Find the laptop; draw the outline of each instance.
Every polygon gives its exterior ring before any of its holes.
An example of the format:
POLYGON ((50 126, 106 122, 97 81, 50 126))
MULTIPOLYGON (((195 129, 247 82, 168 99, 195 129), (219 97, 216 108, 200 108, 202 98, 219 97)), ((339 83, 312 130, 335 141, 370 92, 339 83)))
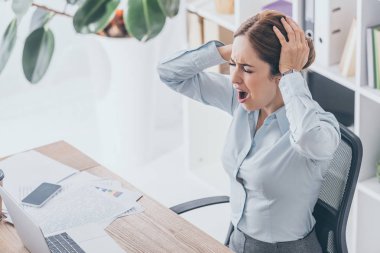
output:
POLYGON ((53 234, 44 236, 40 228, 30 217, 10 194, 2 187, 0 187, 0 193, 16 230, 24 245, 30 252, 35 253, 65 252, 92 253, 102 253, 106 252, 121 253, 125 252, 100 226, 92 223, 70 229, 53 234))

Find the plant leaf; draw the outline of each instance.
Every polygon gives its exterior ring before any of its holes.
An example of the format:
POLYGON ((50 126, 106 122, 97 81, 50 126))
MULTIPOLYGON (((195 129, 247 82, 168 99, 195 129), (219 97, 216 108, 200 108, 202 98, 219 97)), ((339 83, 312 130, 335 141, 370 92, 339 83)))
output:
POLYGON ((119 0, 86 0, 82 6, 78 10, 75 14, 73 20, 74 27, 77 32, 82 33, 95 33, 105 28, 110 21, 113 17, 116 9, 119 4, 119 0))
POLYGON ((37 83, 43 77, 47 70, 51 60, 54 50, 54 36, 52 32, 49 28, 44 27, 40 27, 32 32, 27 38, 25 42, 22 59, 23 70, 26 78, 32 83, 37 83))
POLYGON ((126 12, 124 12, 124 22, 126 25, 128 31, 132 36, 141 41, 147 41, 152 38, 159 34, 165 24, 166 17, 159 6, 157 0, 128 0, 128 7, 126 12))
POLYGON ((20 18, 24 16, 24 15, 30 7, 33 1, 34 0, 13 0, 12 3, 12 9, 13 11, 19 19, 20 18))
POLYGON ((77 0, 67 0, 67 3, 73 5, 77 3, 79 1, 77 0))
POLYGON ((17 18, 14 18, 10 23, 7 28, 3 36, 2 41, 0 47, 0 73, 1 73, 5 66, 10 56, 15 44, 17 35, 17 18))
POLYGON ((180 1, 178 0, 158 0, 159 5, 161 9, 166 16, 171 18, 177 15, 179 10, 180 1))
POLYGON ((71 5, 75 5, 80 6, 87 0, 66 0, 67 3, 71 5))
POLYGON ((32 17, 30 25, 30 32, 31 32, 45 25, 54 15, 54 13, 48 11, 43 9, 37 8, 33 14, 32 17))

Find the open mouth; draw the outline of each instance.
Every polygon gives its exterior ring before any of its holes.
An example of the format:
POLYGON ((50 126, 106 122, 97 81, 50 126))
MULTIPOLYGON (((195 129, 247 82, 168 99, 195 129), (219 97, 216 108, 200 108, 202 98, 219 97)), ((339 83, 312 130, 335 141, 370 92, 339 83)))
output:
POLYGON ((250 96, 251 95, 247 92, 240 90, 238 90, 238 95, 237 93, 239 103, 244 103, 250 96))
POLYGON ((240 100, 242 100, 248 97, 248 93, 244 91, 239 91, 238 94, 240 100))

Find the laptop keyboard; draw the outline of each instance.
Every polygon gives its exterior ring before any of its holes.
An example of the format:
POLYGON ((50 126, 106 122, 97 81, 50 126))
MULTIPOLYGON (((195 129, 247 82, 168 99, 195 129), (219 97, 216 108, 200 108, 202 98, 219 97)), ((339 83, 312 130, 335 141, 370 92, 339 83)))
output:
POLYGON ((52 253, 86 253, 80 247, 66 232, 52 236, 46 238, 47 243, 49 248, 52 253))

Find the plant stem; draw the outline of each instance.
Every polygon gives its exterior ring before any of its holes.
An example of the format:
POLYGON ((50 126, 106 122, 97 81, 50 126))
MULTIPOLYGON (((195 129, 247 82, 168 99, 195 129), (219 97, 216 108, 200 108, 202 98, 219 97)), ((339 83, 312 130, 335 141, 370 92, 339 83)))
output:
POLYGON ((47 11, 52 12, 56 14, 61 15, 68 17, 71 17, 72 19, 73 16, 64 12, 61 12, 50 8, 46 6, 41 5, 34 3, 32 3, 32 6, 34 6, 38 8, 43 9, 47 11))

